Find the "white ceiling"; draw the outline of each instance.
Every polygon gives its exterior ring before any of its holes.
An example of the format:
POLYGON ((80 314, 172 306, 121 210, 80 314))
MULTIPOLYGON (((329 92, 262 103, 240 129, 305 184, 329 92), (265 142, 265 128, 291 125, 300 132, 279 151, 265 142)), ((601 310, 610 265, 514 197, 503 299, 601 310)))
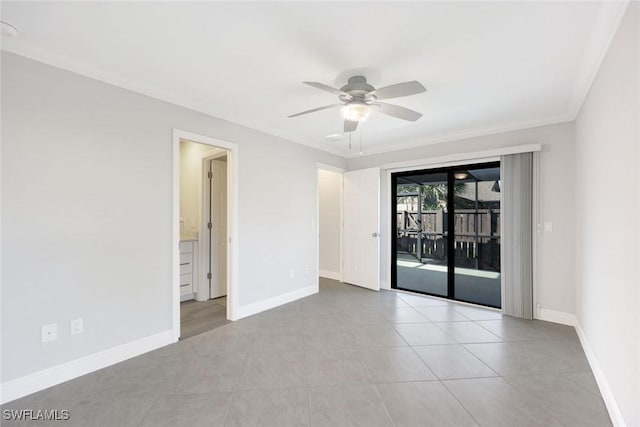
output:
POLYGON ((349 151, 346 140, 331 142, 322 136, 341 130, 342 120, 338 109, 290 119, 286 115, 336 102, 335 96, 301 84, 304 79, 340 87, 350 75, 363 73, 376 87, 417 79, 429 89, 426 93, 388 101, 419 111, 425 115, 414 124, 375 113, 361 125, 365 154, 569 120, 573 120, 625 9, 627 2, 498 2, 400 3, 396 2, 314 3, 196 3, 174 2, 110 3, 2 2, 2 18, 21 29, 18 38, 3 38, 1 48, 298 142, 349 157, 358 151, 349 151))

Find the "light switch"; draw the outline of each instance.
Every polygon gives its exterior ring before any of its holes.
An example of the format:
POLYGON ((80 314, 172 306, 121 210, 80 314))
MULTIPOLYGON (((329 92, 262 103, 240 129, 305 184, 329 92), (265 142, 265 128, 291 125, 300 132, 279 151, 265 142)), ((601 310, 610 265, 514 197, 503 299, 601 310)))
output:
POLYGON ((552 222, 547 221, 549 222, 544 222, 544 231, 547 232, 552 232, 553 230, 553 226, 552 222))

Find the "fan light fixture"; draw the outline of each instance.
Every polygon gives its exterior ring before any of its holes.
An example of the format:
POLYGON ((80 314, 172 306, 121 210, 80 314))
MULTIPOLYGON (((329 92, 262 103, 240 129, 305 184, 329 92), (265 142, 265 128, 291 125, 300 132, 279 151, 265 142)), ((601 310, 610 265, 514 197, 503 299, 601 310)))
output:
POLYGON ((400 119, 414 122, 421 118, 422 114, 404 107, 383 102, 381 100, 403 97, 422 93, 426 91, 425 87, 420 83, 416 81, 403 82, 380 88, 376 88, 367 82, 366 76, 353 76, 348 79, 347 84, 338 89, 322 83, 307 81, 302 83, 337 96, 339 102, 290 115, 288 117, 292 118, 329 109, 340 108, 344 121, 343 130, 345 134, 355 132, 359 122, 367 119, 374 105, 377 112, 400 119))
POLYGON ((358 122, 363 121, 367 119, 370 113, 370 108, 367 104, 359 103, 350 103, 341 108, 341 112, 345 120, 358 122))
POLYGON ((466 172, 455 172, 454 175, 455 179, 459 180, 463 180, 467 178, 468 177, 468 173, 466 172))

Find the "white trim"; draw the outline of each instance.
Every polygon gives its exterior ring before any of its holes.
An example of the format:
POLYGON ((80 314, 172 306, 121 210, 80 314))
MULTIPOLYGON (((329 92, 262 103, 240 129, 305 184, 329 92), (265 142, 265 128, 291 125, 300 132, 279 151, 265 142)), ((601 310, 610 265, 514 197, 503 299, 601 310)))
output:
POLYGON ((540 320, 570 326, 576 326, 577 320, 575 314, 547 309, 541 308, 535 310, 535 314, 534 318, 540 320))
POLYGON ((189 294, 181 295, 180 298, 180 302, 182 302, 190 300, 195 300, 196 295, 195 293, 191 293, 189 294))
POLYGON ((180 140, 187 140, 227 150, 227 229, 229 246, 227 261, 227 284, 228 288, 227 301, 227 319, 232 320, 237 320, 238 303, 239 251, 238 237, 239 217, 238 212, 239 190, 239 148, 237 144, 173 128, 173 185, 172 202, 173 206, 172 229, 172 246, 173 250, 172 263, 173 277, 172 286, 172 320, 173 340, 177 341, 180 336, 179 246, 180 236, 179 224, 180 184, 179 152, 180 140))
POLYGON ((3 404, 53 386, 137 356, 167 345, 173 343, 173 330, 168 330, 130 342, 106 349, 71 361, 2 383, 1 388, 1 403, 3 404))
POLYGON ((574 85, 569 102, 569 113, 570 121, 575 121, 599 71, 608 50, 626 13, 630 0, 621 0, 617 1, 605 1, 600 4, 600 8, 596 17, 594 25, 590 35, 590 39, 585 49, 581 64, 578 68, 578 75, 574 80, 574 85))
MULTIPOLYGON (((86 63, 81 63, 65 57, 61 57, 45 49, 23 44, 11 46, 2 46, 2 50, 78 74, 99 81, 175 105, 202 113, 269 134, 287 141, 304 145, 348 159, 359 157, 359 153, 339 148, 335 144, 319 143, 312 138, 304 139, 285 130, 264 126, 258 128, 252 123, 239 119, 237 115, 233 116, 224 113, 221 109, 212 107, 212 103, 199 100, 157 87, 140 80, 133 80, 117 73, 112 73, 86 63)), ((572 118, 568 113, 540 119, 510 122, 495 126, 478 127, 459 131, 454 131, 432 136, 415 138, 394 143, 380 144, 367 148, 366 155, 379 154, 428 145, 497 134, 573 121, 576 117, 572 118)))
MULTIPOLYGON (((366 149, 365 157, 370 155, 381 154, 438 144, 496 135, 547 126, 571 122, 572 118, 566 113, 540 120, 528 120, 517 122, 506 123, 503 125, 484 127, 479 127, 458 131, 453 131, 433 136, 425 136, 404 140, 373 145, 366 149)), ((347 159, 360 157, 357 151, 355 152, 349 152, 343 155, 347 159)))
POLYGON ((466 153, 456 153, 442 156, 383 164, 379 168, 400 171, 400 168, 410 170, 414 168, 436 167, 445 166, 455 166, 457 162, 468 162, 491 161, 490 158, 495 158, 504 155, 517 154, 521 153, 541 151, 542 147, 541 144, 528 144, 524 145, 520 145, 466 153))
MULTIPOLYGON (((630 0, 604 1, 600 7, 590 41, 586 47, 581 66, 577 68, 581 74, 574 80, 575 84, 565 113, 538 119, 510 122, 495 126, 477 127, 425 137, 421 137, 385 144, 379 144, 368 149, 366 155, 378 154, 445 142, 484 136, 574 121, 578 114, 610 45, 624 16, 630 0)), ((3 46, 2 50, 19 55, 144 95, 229 121, 247 127, 259 130, 291 141, 346 158, 360 157, 357 152, 351 152, 326 143, 319 143, 311 138, 303 139, 283 130, 265 126, 258 128, 252 123, 224 114, 223 109, 212 107, 211 103, 180 94, 177 92, 155 87, 140 79, 131 79, 118 72, 110 72, 90 64, 81 62, 55 54, 46 49, 23 43, 19 45, 3 46)))
POLYGON ((180 237, 180 147, 179 138, 176 140, 176 130, 173 131, 172 152, 172 169, 173 171, 172 182, 172 254, 171 258, 172 262, 171 293, 172 297, 171 303, 172 305, 172 342, 178 342, 180 335, 180 304, 181 300, 180 283, 180 269, 175 267, 180 265, 180 249, 179 245, 180 237))
POLYGON ((340 156, 345 156, 345 151, 334 144, 324 143, 319 143, 312 138, 302 139, 298 135, 294 135, 284 129, 267 126, 256 127, 254 123, 249 123, 238 116, 226 113, 223 107, 215 108, 216 102, 200 100, 190 96, 184 96, 175 91, 167 90, 151 84, 140 79, 133 80, 121 74, 107 71, 86 62, 82 63, 68 58, 53 54, 50 50, 31 45, 22 44, 11 46, 2 45, 1 50, 77 74, 142 95, 214 117, 228 122, 267 134, 271 136, 340 156))
POLYGON ((340 272, 336 272, 325 270, 319 270, 319 276, 325 278, 340 281, 341 279, 341 274, 340 272))
POLYGON ((614 427, 626 427, 626 423, 615 399, 614 394, 595 354, 592 349, 587 337, 578 320, 576 318, 575 329, 597 384, 614 427))
MULTIPOLYGON (((381 238, 380 239, 382 244, 382 237, 385 236, 387 240, 387 256, 385 257, 386 265, 386 278, 381 278, 380 289, 392 290, 391 286, 392 282, 392 270, 391 265, 392 253, 391 255, 392 247, 392 239, 394 238, 391 232, 389 231, 391 220, 392 200, 391 202, 392 194, 391 184, 392 186, 391 171, 381 169, 387 183, 385 198, 388 201, 389 205, 387 221, 387 227, 381 224, 380 231, 381 238)), ((382 200, 380 202, 382 206, 382 200)))
POLYGON ((263 300, 244 306, 238 307, 237 312, 237 319, 239 319, 253 315, 305 297, 318 293, 319 289, 317 283, 315 284, 280 295, 263 300))

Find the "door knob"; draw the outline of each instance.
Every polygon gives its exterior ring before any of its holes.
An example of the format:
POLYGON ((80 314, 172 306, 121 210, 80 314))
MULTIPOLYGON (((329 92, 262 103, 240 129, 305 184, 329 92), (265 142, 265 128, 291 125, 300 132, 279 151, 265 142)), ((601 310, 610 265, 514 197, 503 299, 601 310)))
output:
POLYGON ((378 233, 374 232, 373 234, 372 232, 372 237, 378 237, 378 233))

